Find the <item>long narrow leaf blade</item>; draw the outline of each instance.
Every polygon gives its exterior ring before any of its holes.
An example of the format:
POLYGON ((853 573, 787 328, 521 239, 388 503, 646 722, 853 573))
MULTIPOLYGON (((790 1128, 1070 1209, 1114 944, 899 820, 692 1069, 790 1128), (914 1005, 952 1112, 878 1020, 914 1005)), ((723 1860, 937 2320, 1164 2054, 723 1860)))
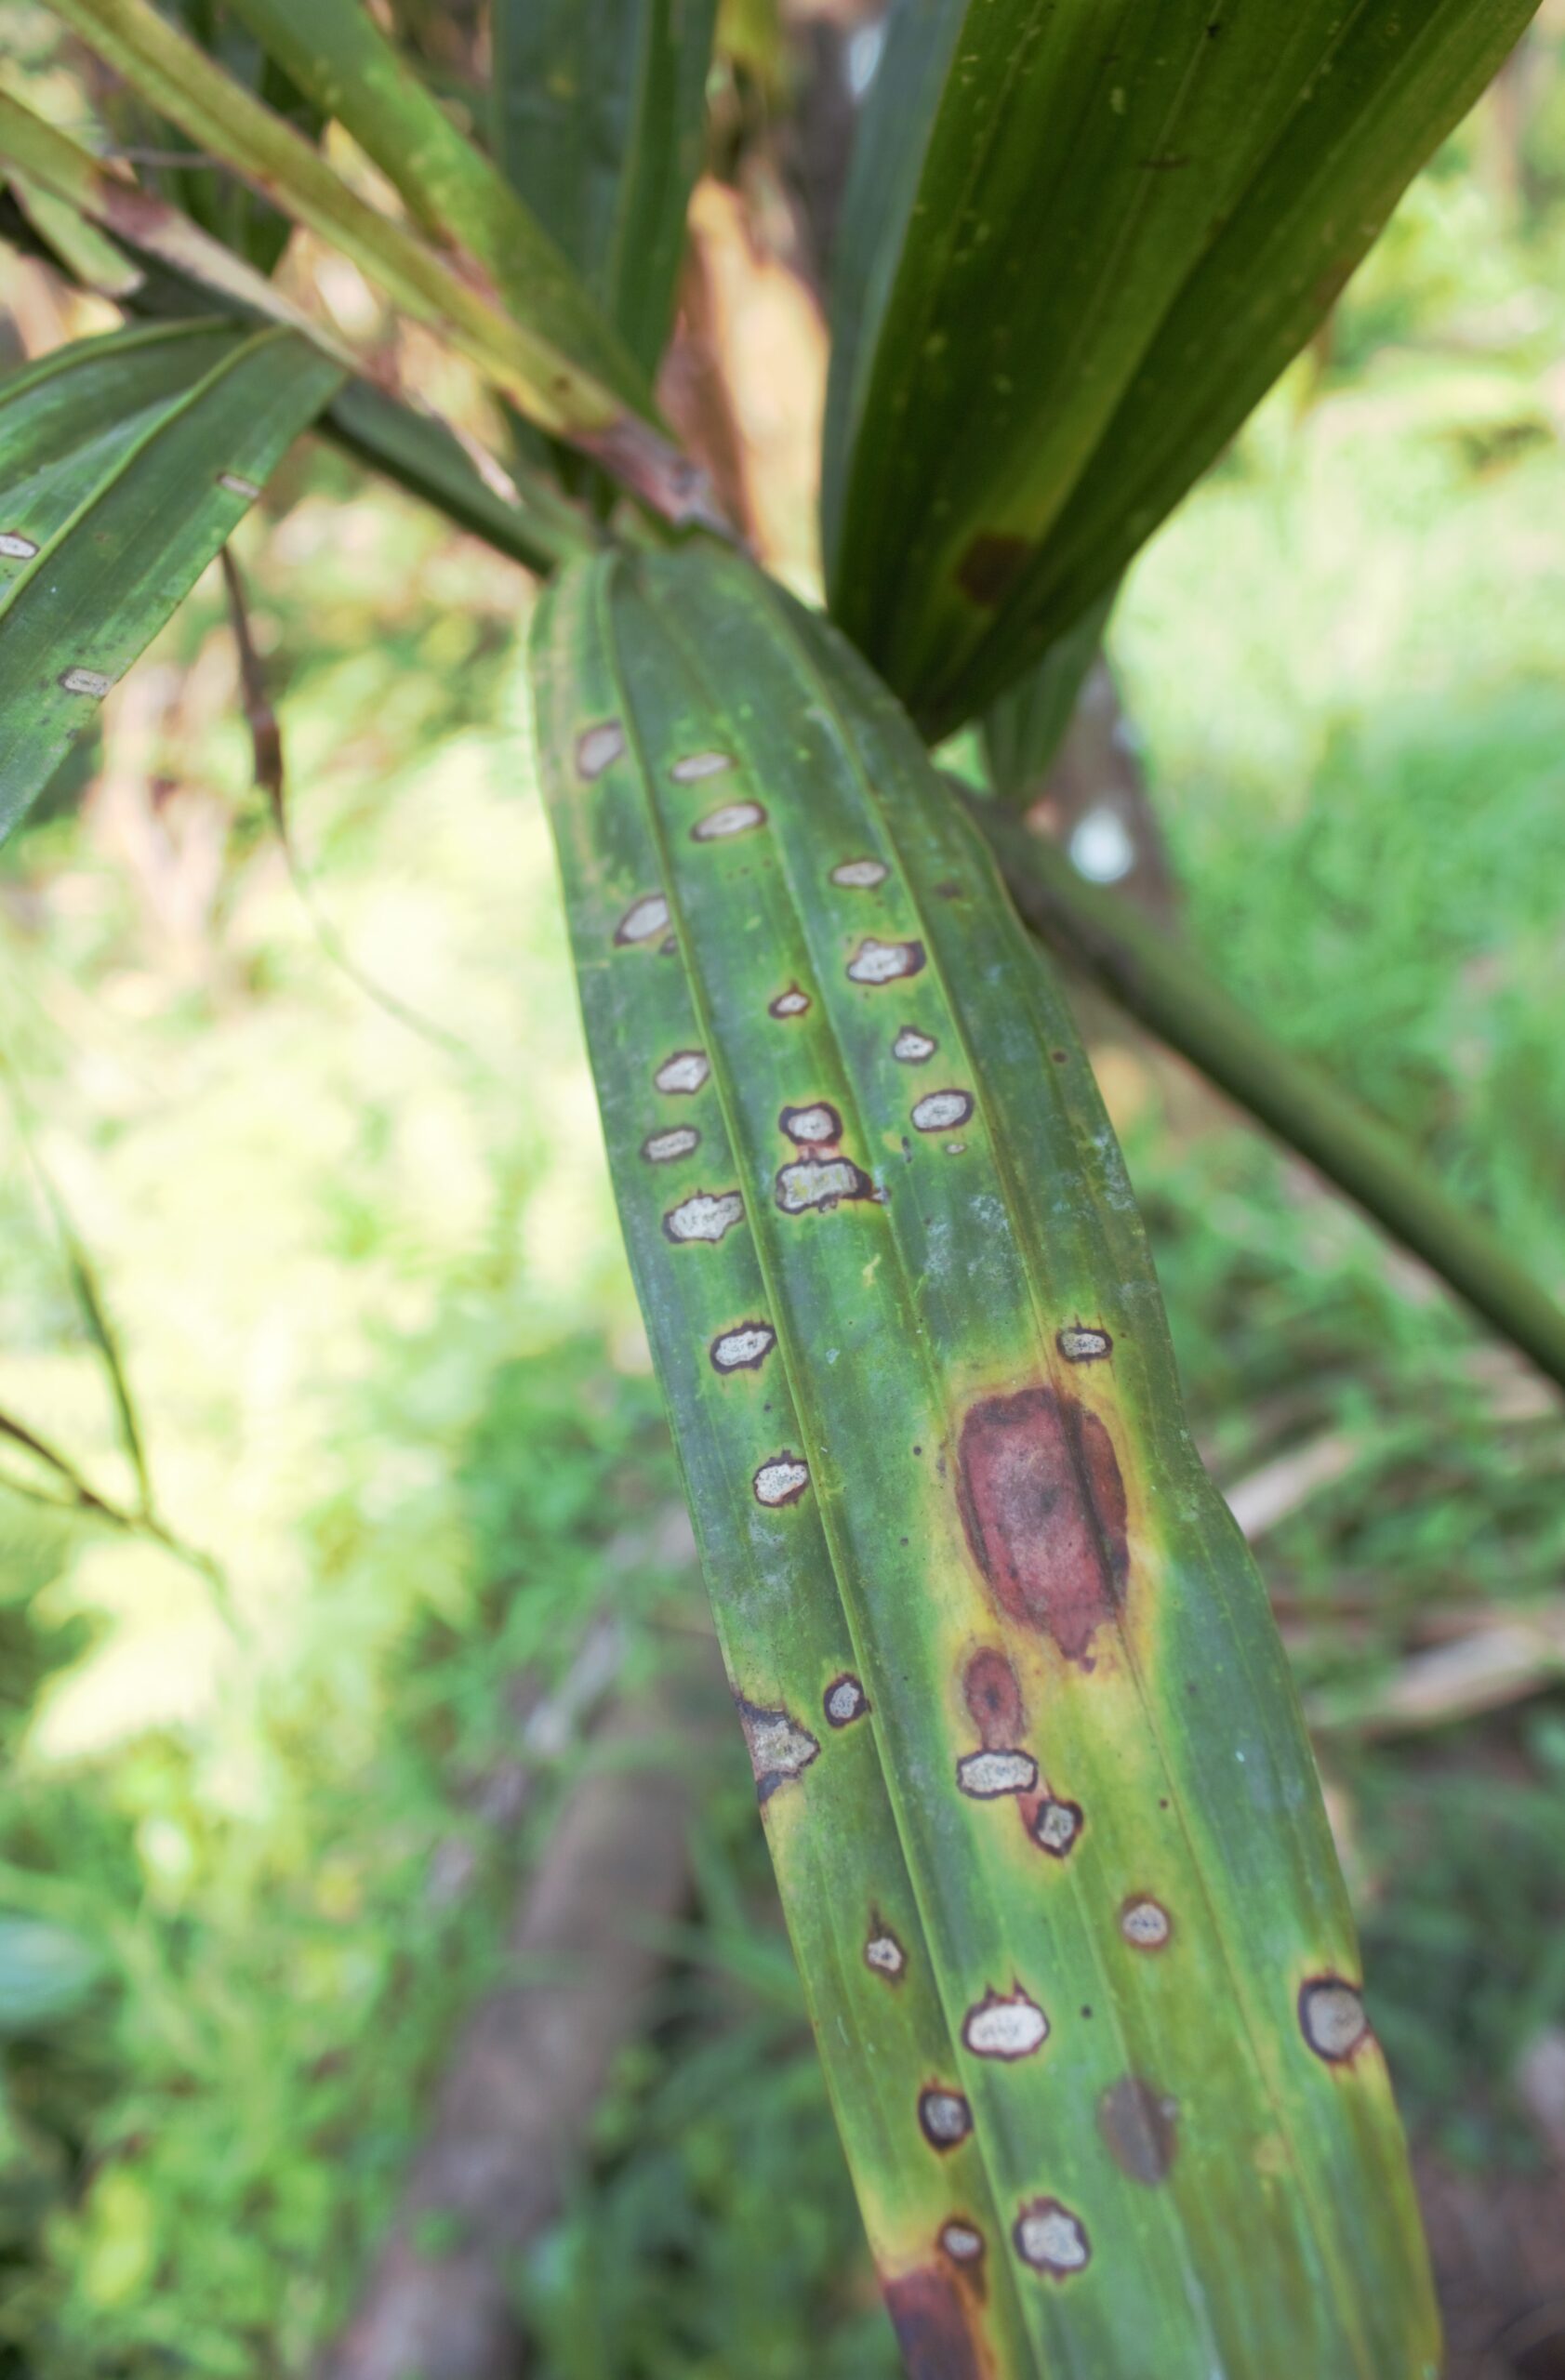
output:
MULTIPOLYGON (((695 552, 576 569, 540 619, 541 747, 617 1187, 774 1833, 817 1863, 806 1886, 779 1857, 779 1879, 806 1967, 822 1895, 852 1943, 879 1897, 909 1887, 953 2053, 893 2098, 880 2133, 859 2117, 852 2075, 875 2019, 847 2024, 837 2097, 871 2222, 890 2175, 928 2180, 975 2142, 994 2214, 975 2213, 992 2305, 1017 2304, 1026 2347, 984 2347, 969 2327, 912 2370, 1094 2380, 1434 2379, 1439 2334, 1386 2067, 1363 2013, 1356 1945, 1295 1699, 1258 1576, 1188 1441, 1151 1264, 1111 1134, 1065 1008, 907 721, 838 641, 736 562, 695 552), (846 1746, 873 1742, 894 1833, 844 1823, 836 1791, 846 1746), (868 1706, 868 1734, 816 1726, 810 1698, 844 1660, 868 1706), (670 1062, 699 1058, 699 1082, 681 1094, 670 1062), (728 1339, 757 1361, 728 1374, 717 1351, 728 1339)), ((811 1987, 863 2003, 880 1978, 843 1957, 811 1987)))
POLYGON ((932 729, 945 729, 985 705, 1102 593, 1322 318, 1415 170, 1483 87, 1534 11, 1532 0, 1406 0, 1406 6, 1344 8, 1338 0, 1130 0, 1107 13, 1096 0, 901 0, 855 160, 833 311, 835 337, 825 462, 826 529, 833 614, 932 729))
MULTIPOLYGON (((550 596, 537 643, 537 721, 601 1104, 613 1147, 626 1243, 659 1361, 723 1644, 816 2037, 890 2309, 913 2367, 921 2325, 951 2353, 928 2374, 1030 2370, 1014 2280, 1002 2268, 984 2286, 999 2219, 975 2142, 955 2139, 947 2157, 906 2157, 908 2116, 927 2089, 955 2091, 955 2055, 882 1778, 870 1717, 818 1515, 812 1505, 759 1507, 749 1487, 760 1438, 788 1454, 802 1443, 753 1241, 733 1212, 742 1202, 692 982, 661 950, 666 927, 630 888, 657 884, 662 867, 607 606, 609 578, 572 570, 550 596)), ((786 1028, 794 994, 779 988, 777 1016, 786 1028)))
MULTIPOLYGON (((517 311, 506 311, 480 259, 438 249, 362 199, 297 130, 225 73, 145 0, 58 0, 58 13, 146 99, 207 153, 228 165, 262 194, 351 258, 405 311, 446 337, 537 424, 583 448, 671 518, 705 517, 705 484, 643 411, 647 402, 623 350, 563 265, 511 291, 517 311)), ((503 245, 505 228, 495 224, 494 240, 503 245)))
POLYGON ((651 389, 553 240, 485 155, 465 137, 359 0, 232 0, 240 16, 295 82, 340 122, 388 177, 425 229, 472 256, 518 317, 547 332, 562 352, 577 354, 627 402, 650 414, 651 389))
POLYGON ((328 403, 343 381, 342 368, 286 328, 193 322, 130 330, 64 348, 0 385, 0 834, 10 829, 97 712, 98 707, 232 533, 292 442, 328 403))
POLYGON ((496 143, 499 165, 535 214, 559 240, 646 372, 655 372, 670 327, 689 199, 703 159, 706 89, 716 17, 715 0, 497 0, 492 12, 496 143))

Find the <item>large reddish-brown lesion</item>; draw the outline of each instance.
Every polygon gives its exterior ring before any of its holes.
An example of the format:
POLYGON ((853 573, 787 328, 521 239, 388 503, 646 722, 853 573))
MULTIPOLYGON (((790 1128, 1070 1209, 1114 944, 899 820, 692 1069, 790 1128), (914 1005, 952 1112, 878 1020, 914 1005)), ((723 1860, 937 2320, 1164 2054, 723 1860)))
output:
POLYGON ((963 1419, 959 1448, 959 1499, 970 1550, 1001 1609, 1017 1622, 1048 1636, 1067 1658, 1090 1667, 1093 1638, 1100 1625, 1113 1621, 1123 1602, 1129 1566, 1126 1494, 1112 1440, 1098 1416, 1071 1397, 1037 1386, 975 1402, 963 1419))
POLYGON ((988 2380, 993 2365, 974 2327, 979 2317, 974 2301, 975 2294, 964 2287, 962 2281, 940 2268, 926 2266, 910 2270, 884 2283, 885 2302, 909 2380, 988 2380))

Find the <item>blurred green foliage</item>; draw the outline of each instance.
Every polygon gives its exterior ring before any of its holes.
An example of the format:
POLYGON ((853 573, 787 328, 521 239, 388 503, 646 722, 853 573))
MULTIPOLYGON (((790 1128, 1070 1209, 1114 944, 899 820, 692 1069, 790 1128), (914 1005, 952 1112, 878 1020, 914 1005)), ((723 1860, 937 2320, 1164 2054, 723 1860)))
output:
MULTIPOLYGON (((43 1153, 93 1254, 129 1355, 157 1488, 172 1525, 222 1566, 232 1621, 201 1572, 157 1546, 0 1498, 0 2373, 73 2380, 300 2373, 342 2311, 389 2208, 452 2025, 493 1974, 505 1911, 558 1806, 558 1766, 524 1752, 524 1707, 564 1673, 593 1620, 617 1615, 628 1674, 655 1659, 664 1611, 694 1611, 670 1455, 617 1246, 546 849, 510 714, 522 575, 316 452, 241 541, 259 641, 283 697, 295 835, 320 903, 360 969, 448 1038, 411 1031, 331 965, 290 885, 248 766, 219 588, 206 583, 121 693, 91 795, 80 775, 0 863, 0 1033, 43 1153), (497 1820, 495 1783, 537 1769, 524 1814, 497 1820)), ((1199 949, 1256 1012, 1388 1118, 1559 1289, 1565 1061, 1555 1023, 1565 707, 1557 661, 1565 574, 1565 194, 1546 140, 1565 84, 1545 48, 1519 145, 1487 107, 1413 190, 1319 353, 1304 360, 1132 575, 1115 643, 1199 949)), ((1311 1705, 1366 1928, 1371 1994, 1416 2127, 1469 2160, 1530 2154, 1510 2078, 1539 2027, 1565 2022, 1565 1738, 1556 1699, 1406 1743, 1359 1725, 1432 1612, 1558 1598, 1565 1558, 1558 1410, 1369 1226, 1136 1041, 1111 1037, 1098 1053, 1153 1236, 1199 1432, 1225 1484, 1331 1435, 1347 1457, 1262 1543, 1311 1705)), ((699 1890, 648 2032, 620 2067, 558 2223, 518 2278, 546 2380, 889 2380, 895 2365, 807 2037, 737 1742, 696 1842, 699 1890)), ((48 1225, 0 1117, 0 1397, 116 1493, 127 1486, 110 1399, 48 1225)))

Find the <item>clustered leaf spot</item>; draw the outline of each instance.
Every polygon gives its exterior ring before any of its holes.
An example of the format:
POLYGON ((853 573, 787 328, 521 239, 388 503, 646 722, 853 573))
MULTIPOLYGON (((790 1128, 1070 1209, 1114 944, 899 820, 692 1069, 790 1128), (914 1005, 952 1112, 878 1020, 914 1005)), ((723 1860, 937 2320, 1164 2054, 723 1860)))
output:
POLYGON ((830 870, 830 882, 847 889, 872 889, 884 881, 889 872, 887 866, 877 858, 865 857, 841 863, 830 870))
POLYGON ((938 2244, 947 2255, 959 2265, 972 2265, 981 2260, 985 2252, 985 2242, 981 2232, 974 2226, 958 2218, 952 2218, 943 2226, 938 2236, 938 2244))
POLYGON ((1101 1329, 1077 1325, 1061 1329, 1056 1335, 1056 1345, 1066 1360, 1073 1365, 1104 1359, 1111 1354, 1113 1342, 1110 1334, 1101 1329))
POLYGON ((742 1369, 758 1369, 776 1343, 776 1334, 770 1325, 762 1321, 748 1321, 716 1336, 710 1350, 712 1367, 722 1374, 742 1369))
POLYGON ((695 1128, 681 1126, 651 1134, 643 1144, 641 1153, 644 1159, 652 1163, 663 1163, 672 1161, 691 1154, 699 1145, 701 1135, 695 1128))
POLYGON ((924 1064, 935 1053, 938 1046, 937 1040, 910 1025, 904 1025, 899 1030, 892 1045, 892 1055, 900 1062, 909 1064, 924 1064))
POLYGON ((57 681, 63 691, 101 700, 111 689, 113 680, 105 674, 82 666, 74 666, 60 674, 57 681))
POLYGON ((929 1093, 919 1100, 911 1109, 911 1119, 918 1130, 928 1133, 949 1130, 967 1121, 974 1112, 974 1103, 970 1094, 963 1090, 948 1089, 929 1093))
POLYGON ((870 1707, 860 1681, 853 1673, 843 1673, 832 1681, 826 1690, 823 1699, 826 1717, 833 1728, 845 1727, 866 1714, 870 1707))
POLYGON ((244 475, 234 471, 226 470, 218 474, 217 484, 226 491, 250 502, 257 500, 262 492, 260 486, 244 475))
POLYGON ((785 1709, 759 1707, 741 1698, 737 1703, 758 1791, 758 1799, 763 1805, 777 1789, 801 1774, 816 1757, 820 1748, 818 1739, 807 1729, 799 1725, 785 1709))
POLYGON ((846 973, 850 981, 870 986, 879 986, 917 974, 926 965, 926 953, 922 942, 884 943, 871 936, 864 938, 847 965, 846 973))
POLYGON ((743 1199, 737 1191, 717 1194, 696 1192, 664 1214, 663 1227, 666 1236, 676 1244, 720 1241, 727 1231, 743 1217, 743 1199))
POLYGON ((625 752, 626 745, 622 723, 616 719, 595 724, 581 733, 577 745, 577 766, 578 776, 586 781, 591 781, 602 775, 625 752))
POLYGON ((36 542, 20 532, 7 531, 0 533, 0 555, 9 559, 29 560, 38 555, 39 548, 36 542))
POLYGON ((671 1094, 690 1094, 699 1090, 709 1078, 710 1067, 705 1052, 698 1051, 681 1051, 673 1053, 657 1067, 654 1077, 655 1087, 661 1092, 671 1094))
POLYGON ((798 1146, 822 1147, 835 1145, 842 1138, 842 1125, 841 1116, 835 1107, 827 1102, 818 1102, 801 1106, 784 1106, 778 1117, 779 1130, 798 1146))
POLYGON ((614 939, 617 945, 638 945, 663 934, 670 922, 667 897, 659 892, 640 897, 625 914, 616 931, 614 939))
POLYGON ((922 2092, 918 2104, 919 2122, 926 2138, 937 2151, 944 2153, 958 2146, 973 2129, 972 2109, 964 2096, 943 2087, 932 2086, 922 2092))
POLYGON ((733 756, 715 750, 705 750, 683 758, 673 763, 670 773, 673 781, 682 785, 696 783, 725 771, 734 765, 733 756))
POLYGON ((723 805, 698 821, 691 830, 692 840, 702 842, 729 839, 761 826, 765 820, 766 813, 763 805, 753 800, 741 800, 723 805))
POLYGON ((1173 1928, 1169 1913, 1157 1900, 1147 1896, 1135 1896, 1126 1901, 1121 1910, 1120 1927, 1124 1939, 1138 1950, 1160 1951, 1170 1939, 1173 1928))
POLYGON ((991 1990, 965 2014, 962 2037, 965 2047, 975 2056, 1013 2061, 1033 2055, 1049 2036, 1050 2024, 1041 2007, 1018 1985, 1011 1995, 998 1995, 991 1990))
POLYGON ((795 984, 780 994, 768 1004, 768 1013, 776 1019, 785 1020, 805 1013, 811 1005, 809 998, 795 984))
POLYGON ((957 1764, 957 1781, 961 1792, 975 1799, 988 1799, 1033 1792, 1038 1782, 1037 1762, 1024 1751, 1008 1749, 988 1749, 961 1757, 957 1764))
POLYGON ((1300 1991, 1298 2004, 1299 2019, 1306 2044, 1320 2056, 1332 2064, 1348 2061, 1372 2034, 1359 1988, 1335 1975, 1326 1975, 1307 1980, 1300 1991))
POLYGON ((1053 1858, 1063 1859, 1074 1849, 1083 1826, 1083 1812, 1077 1803, 1049 1797, 1040 1804, 1033 1823, 1034 1839, 1041 1848, 1053 1858))
POLYGON ((900 1981, 906 1969, 906 1953, 895 1934, 877 1922, 866 1944, 863 1954, 865 1963, 872 1971, 893 1981, 900 1981))
POLYGON ((753 1477, 753 1491, 758 1501, 770 1508, 787 1506, 798 1501, 808 1487, 810 1474, 807 1463, 786 1449, 770 1458, 758 1468, 753 1477))
POLYGON ((783 1166, 776 1174, 776 1201, 784 1213, 793 1215, 812 1210, 828 1212, 842 1202, 871 1198, 876 1195, 870 1179, 855 1163, 839 1155, 831 1157, 803 1159, 783 1166))
POLYGON ((1074 2214, 1054 2198, 1041 2196, 1021 2205, 1013 2233, 1018 2254, 1031 2268, 1061 2281, 1083 2269, 1091 2260, 1092 2249, 1084 2226, 1074 2214))

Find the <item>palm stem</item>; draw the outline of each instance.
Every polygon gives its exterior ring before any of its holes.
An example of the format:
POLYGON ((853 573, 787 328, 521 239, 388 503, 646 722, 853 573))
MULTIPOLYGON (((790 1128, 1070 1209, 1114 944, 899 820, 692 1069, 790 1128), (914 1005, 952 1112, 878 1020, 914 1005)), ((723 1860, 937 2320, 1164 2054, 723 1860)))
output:
POLYGON ((1113 999, 1357 1202, 1385 1231, 1419 1258, 1552 1381, 1565 1389, 1565 1312, 1509 1254, 1493 1229, 1452 1200, 1398 1137, 1337 1091, 1326 1077, 1291 1052, 1240 1007, 1184 948, 1141 919, 1128 904, 1084 882, 1061 851, 1035 835, 993 800, 969 799, 972 814, 992 847, 1018 911, 1030 929, 1097 983, 1113 999))

